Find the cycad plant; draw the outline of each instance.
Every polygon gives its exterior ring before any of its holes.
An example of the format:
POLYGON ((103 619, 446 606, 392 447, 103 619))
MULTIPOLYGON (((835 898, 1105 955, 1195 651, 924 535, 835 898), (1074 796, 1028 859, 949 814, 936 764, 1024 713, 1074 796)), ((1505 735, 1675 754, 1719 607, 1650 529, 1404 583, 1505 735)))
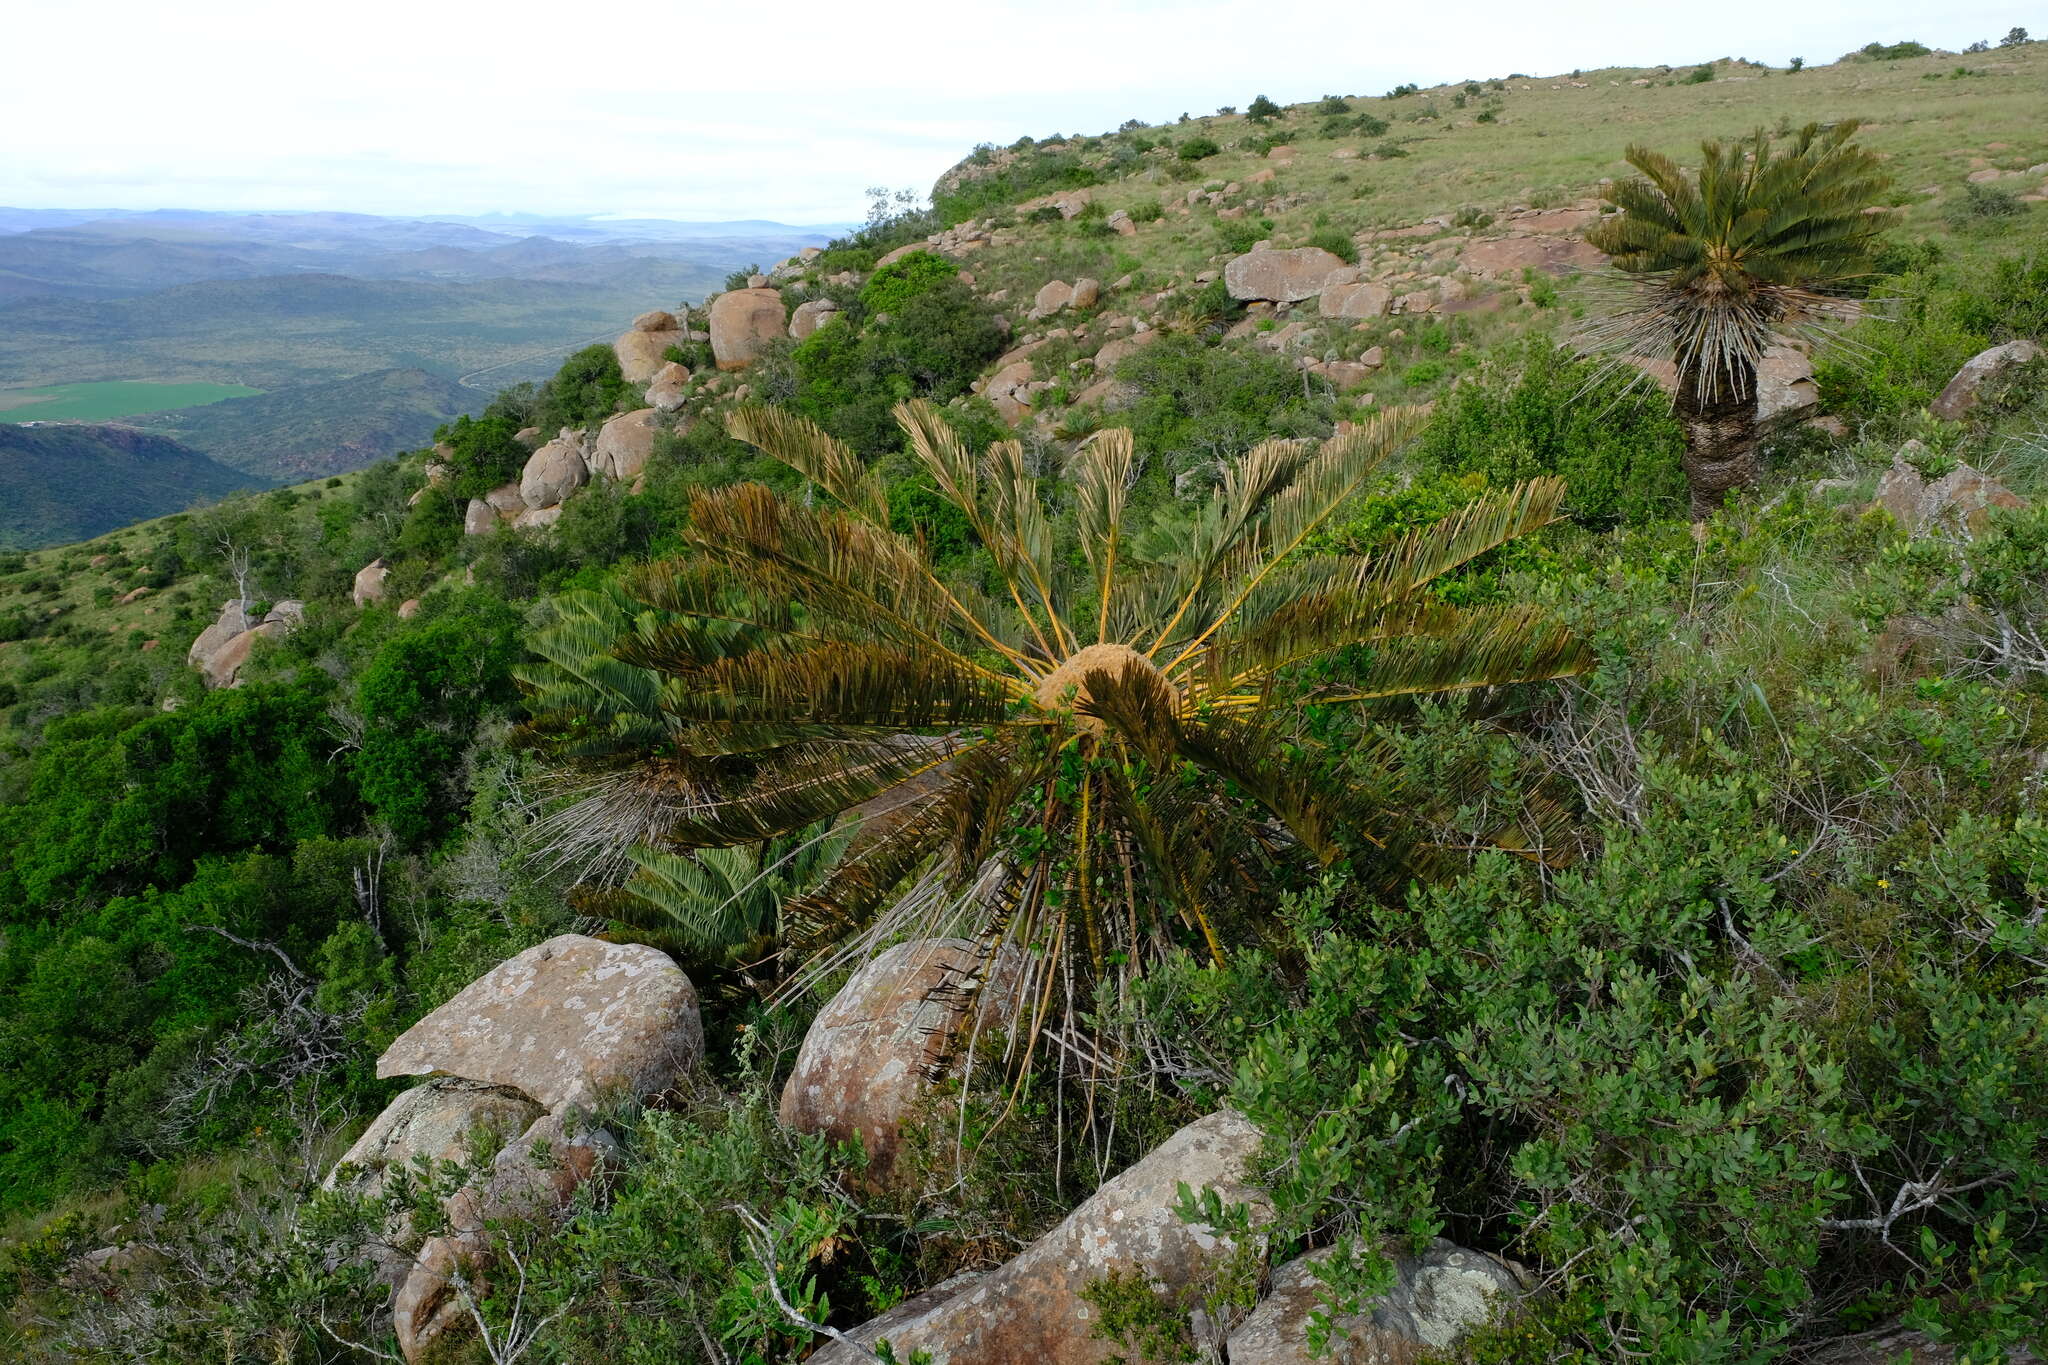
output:
POLYGON ((1399 843, 1399 820, 1338 780, 1304 724, 1312 709, 1560 676, 1585 666, 1581 644, 1531 606, 1450 606, 1430 591, 1442 575, 1557 517, 1564 487, 1547 478, 1492 495, 1369 556, 1313 552, 1312 539, 1418 425, 1418 413, 1396 409, 1327 442, 1267 441, 1235 462, 1189 527, 1153 546, 1125 533, 1125 508, 1136 473, 1130 432, 1105 430, 1077 450, 1057 491, 1072 510, 1072 554, 1019 442, 998 442, 977 459, 934 407, 914 402, 895 410, 916 457, 992 557, 982 585, 948 581, 919 541, 892 529, 887 490, 850 450, 801 417, 761 408, 734 415, 731 432, 804 474, 825 496, 814 506, 748 483, 695 494, 682 557, 643 569, 631 584, 643 612, 611 647, 618 663, 658 678, 662 744, 644 762, 622 763, 603 745, 580 774, 585 798, 562 816, 564 846, 618 835, 680 849, 761 844, 835 818, 853 842, 822 885, 783 906, 786 949, 808 964, 797 986, 899 934, 966 934, 991 957, 1008 943, 1031 963, 1019 981, 1032 1026, 1183 935, 1220 957, 1282 862, 1304 854, 1326 863, 1399 843))
POLYGON ((1705 142, 1696 175, 1643 146, 1630 146, 1625 157, 1640 175, 1611 185, 1604 196, 1620 210, 1586 234, 1628 280, 1622 299, 1590 337, 1595 345, 1627 360, 1669 363, 1675 367, 1675 409, 1687 433, 1684 461, 1693 519, 1702 521, 1721 506, 1729 489, 1754 487, 1759 477, 1758 366, 1769 346, 1795 336, 1818 337, 1858 315, 1858 304, 1838 291, 1870 270, 1873 244, 1886 222, 1872 212, 1890 183, 1873 153, 1851 142, 1858 125, 1852 119, 1826 128, 1810 124, 1779 145, 1764 131, 1728 144, 1705 142))

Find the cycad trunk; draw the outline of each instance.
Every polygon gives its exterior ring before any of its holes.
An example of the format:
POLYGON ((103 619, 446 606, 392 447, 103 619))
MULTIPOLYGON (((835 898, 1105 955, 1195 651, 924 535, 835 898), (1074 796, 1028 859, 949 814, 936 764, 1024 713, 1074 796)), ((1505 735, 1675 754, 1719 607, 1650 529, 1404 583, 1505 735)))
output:
POLYGON ((1753 367, 1744 366, 1733 382, 1717 394, 1708 393, 1701 374, 1694 372, 1681 377, 1675 408, 1684 429, 1685 449, 1682 461, 1688 484, 1691 518, 1703 522, 1723 506, 1728 490, 1755 488, 1760 478, 1757 381, 1753 367))

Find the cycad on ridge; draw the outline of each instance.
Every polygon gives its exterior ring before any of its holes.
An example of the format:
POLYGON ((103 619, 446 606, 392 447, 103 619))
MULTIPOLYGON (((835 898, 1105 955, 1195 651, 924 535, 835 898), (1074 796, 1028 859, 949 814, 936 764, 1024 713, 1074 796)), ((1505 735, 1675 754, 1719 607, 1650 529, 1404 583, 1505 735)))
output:
POLYGON ((1625 298, 1589 336, 1589 344, 1628 360, 1670 362, 1676 370, 1675 409, 1686 430, 1685 468, 1694 520, 1710 516, 1731 489, 1754 487, 1758 479, 1758 366, 1770 346, 1790 337, 1818 338, 1861 313, 1859 303, 1835 291, 1871 270, 1871 253, 1885 218, 1871 212, 1890 183, 1874 154, 1850 142, 1859 125, 1849 119, 1831 127, 1809 124, 1780 147, 1763 130, 1731 143, 1705 142, 1698 171, 1690 176, 1668 157, 1637 144, 1625 156, 1640 176, 1613 183, 1604 196, 1620 210, 1585 235, 1630 280, 1625 298))

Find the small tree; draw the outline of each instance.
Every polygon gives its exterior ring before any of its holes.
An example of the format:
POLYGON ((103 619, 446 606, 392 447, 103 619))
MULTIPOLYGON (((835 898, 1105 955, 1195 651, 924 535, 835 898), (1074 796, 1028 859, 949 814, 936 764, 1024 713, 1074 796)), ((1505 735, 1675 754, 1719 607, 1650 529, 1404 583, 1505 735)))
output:
POLYGON ((1857 316, 1857 304, 1832 291, 1868 270, 1883 217, 1870 212, 1890 182, 1872 153, 1850 142, 1859 124, 1848 120, 1827 130, 1809 124, 1781 147, 1763 130, 1732 144, 1705 143, 1698 172, 1688 174, 1669 158, 1639 145, 1628 148, 1627 159, 1641 176, 1615 183, 1604 196, 1620 210, 1586 234, 1628 281, 1628 292, 1589 339, 1624 362, 1662 362, 1675 366, 1675 408, 1686 432, 1685 468, 1694 520, 1712 515, 1730 489, 1754 487, 1758 477, 1757 367, 1766 349, 1789 333, 1816 333, 1857 316))
POLYGON ((2003 37, 2000 43, 2000 47, 2009 47, 2027 44, 2031 41, 2027 29, 2016 25, 2003 37))
POLYGON ((1247 116, 1252 122, 1261 124, 1273 118, 1283 116, 1282 108, 1264 94, 1257 95, 1247 108, 1247 116))

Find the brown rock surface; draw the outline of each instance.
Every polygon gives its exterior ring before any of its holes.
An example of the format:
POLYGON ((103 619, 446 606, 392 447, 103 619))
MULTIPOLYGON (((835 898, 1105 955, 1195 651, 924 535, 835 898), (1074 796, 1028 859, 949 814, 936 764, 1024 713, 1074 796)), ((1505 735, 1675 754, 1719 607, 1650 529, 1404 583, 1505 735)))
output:
POLYGON ((1909 441, 1898 453, 1877 486, 1874 504, 1887 510, 1909 534, 1917 535, 1937 528, 1971 535, 1983 532, 1990 524, 1990 508, 2025 508, 2026 501, 1965 462, 1936 479, 1928 481, 1907 457, 1926 452, 1918 441, 1909 441))
MULTIPOLYGON (((1032 1365, 1100 1365, 1112 1355, 1112 1343, 1091 1337, 1096 1312, 1080 1295, 1112 1269, 1135 1270, 1168 1289, 1206 1286, 1235 1245, 1209 1226, 1184 1224, 1174 1211, 1180 1181, 1197 1192, 1214 1187, 1225 1204, 1248 1203, 1255 1223, 1271 1218, 1267 1196, 1247 1182, 1262 1137, 1242 1116, 1226 1110, 1182 1128, 1145 1157, 1101 1187, 1054 1228, 1000 1268, 943 1297, 921 1312, 873 1321, 848 1334, 868 1346, 885 1332, 900 1359, 917 1350, 930 1351, 935 1365, 991 1365, 995 1362, 1028 1362, 1032 1365)), ((860 1357, 836 1342, 812 1356, 812 1365, 853 1365, 860 1357)))
POLYGON ((613 944, 578 935, 562 935, 529 949, 487 973, 397 1038, 378 1060, 377 1076, 447 1075, 516 1088, 557 1112, 566 1104, 587 1104, 613 1086, 644 1097, 667 1089, 702 1057, 702 1036, 696 994, 688 978, 666 955, 642 945, 613 944))
POLYGON ((839 305, 831 299, 813 299, 799 305, 791 316, 789 330, 791 337, 802 341, 839 314, 839 305))
POLYGON ((691 371, 678 362, 666 362, 654 375, 645 392, 645 400, 649 406, 660 412, 674 412, 683 406, 691 371))
POLYGON ((1331 286, 1323 292, 1319 301, 1320 316, 1338 318, 1372 318, 1385 315, 1391 306, 1393 294, 1386 286, 1370 283, 1351 283, 1331 286))
POLYGON ((629 384, 646 385, 666 362, 666 352, 671 346, 680 345, 688 338, 682 329, 654 331, 641 330, 637 326, 618 337, 614 344, 614 351, 619 361, 623 378, 629 384))
POLYGON ((1519 278, 1523 269, 1536 269, 1555 275, 1596 268, 1607 260, 1603 254, 1583 241, 1546 235, 1536 235, 1472 242, 1459 255, 1460 266, 1473 274, 1490 278, 1519 278))
POLYGON ((381 556, 355 574, 352 591, 352 603, 359 608, 382 601, 386 594, 386 584, 391 571, 381 556))

